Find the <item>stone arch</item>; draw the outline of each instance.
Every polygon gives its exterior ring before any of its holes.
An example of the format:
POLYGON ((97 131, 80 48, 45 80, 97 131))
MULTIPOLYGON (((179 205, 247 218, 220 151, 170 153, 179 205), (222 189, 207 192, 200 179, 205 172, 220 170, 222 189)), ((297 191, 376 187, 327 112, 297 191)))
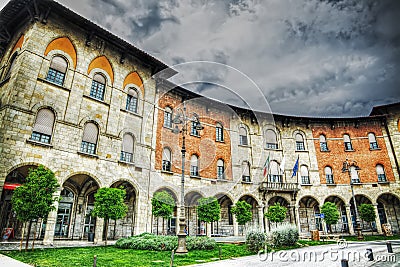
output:
POLYGON ((400 232, 400 196, 390 192, 386 192, 379 195, 376 200, 378 213, 378 217, 379 221, 383 228, 390 226, 392 232, 396 234, 400 232))
POLYGON ((104 186, 101 180, 96 176, 91 173, 90 173, 86 171, 75 171, 77 172, 72 172, 67 175, 61 182, 62 184, 66 182, 69 179, 74 176, 79 175, 85 175, 90 177, 95 180, 99 187, 100 188, 104 186))
POLYGON ((338 221, 337 224, 333 225, 327 225, 328 231, 337 232, 349 232, 349 224, 350 218, 348 218, 346 208, 347 202, 343 198, 343 197, 336 195, 330 195, 325 198, 324 203, 329 202, 331 202, 335 204, 339 212, 339 216, 340 216, 338 221))
POLYGON ((123 84, 123 86, 124 90, 127 86, 127 85, 132 84, 137 88, 140 90, 142 96, 144 97, 144 86, 143 81, 139 74, 136 71, 129 73, 126 77, 123 84))
POLYGON ((221 212, 220 220, 211 224, 211 235, 218 236, 229 236, 234 235, 233 220, 233 216, 231 210, 231 209, 233 205, 233 198, 226 192, 222 193, 219 193, 215 195, 217 199, 220 206, 221 212))
POLYGON ((111 86, 114 82, 114 74, 112 66, 110 62, 107 57, 103 55, 104 56, 100 56, 92 60, 92 61, 89 65, 88 69, 87 74, 89 74, 95 69, 101 69, 105 71, 108 75, 110 78, 111 86))
POLYGON ((201 198, 205 196, 200 192, 193 190, 195 191, 191 191, 187 193, 186 192, 185 199, 185 207, 190 207, 197 206, 197 201, 201 198))
POLYGON ((75 68, 76 68, 77 62, 77 55, 76 48, 68 37, 58 37, 49 43, 45 51, 44 55, 47 56, 51 50, 60 50, 64 52, 70 56, 72 60, 74 67, 75 68))
POLYGON ((188 236, 189 235, 193 235, 204 234, 204 223, 202 224, 199 220, 197 214, 197 212, 198 200, 204 196, 201 192, 194 190, 192 190, 185 195, 185 216, 187 223, 186 222, 188 236))
POLYGON ((317 199, 312 196, 308 195, 307 195, 298 200, 298 209, 300 221, 300 231, 308 233, 312 230, 322 230, 322 225, 320 217, 319 218, 320 208, 319 203, 317 199))
MULTIPOLYGON (((276 204, 277 203, 286 208, 287 208, 286 217, 283 222, 288 222, 286 223, 294 222, 296 218, 292 218, 291 210, 292 208, 290 205, 290 200, 288 200, 286 196, 276 195, 275 195, 269 199, 267 203, 267 206, 271 206, 276 204)), ((279 224, 271 222, 268 219, 268 227, 271 231, 271 228, 275 227, 279 224)), ((265 209, 265 213, 267 213, 269 209, 265 209)))
POLYGON ((239 201, 244 201, 249 204, 251 205, 252 217, 252 221, 248 223, 251 225, 256 226, 263 224, 261 223, 263 222, 259 222, 259 218, 258 214, 259 212, 258 208, 259 206, 259 202, 255 196, 251 194, 244 194, 246 195, 242 195, 238 200, 239 201))
POLYGON ((94 118, 90 116, 87 116, 83 118, 79 121, 78 125, 83 129, 84 125, 89 122, 93 122, 94 123, 98 126, 99 130, 99 135, 101 131, 101 129, 105 128, 104 127, 104 123, 103 125, 102 121, 97 118, 94 118))
MULTIPOLYGON (((174 189, 168 186, 163 186, 154 191, 153 193, 153 197, 155 193, 165 191, 172 196, 175 202, 175 205, 173 213, 172 218, 169 219, 165 221, 164 219, 160 218, 155 218, 152 213, 152 226, 151 228, 153 233, 159 234, 160 233, 171 235, 175 235, 178 232, 179 228, 177 221, 178 206, 179 204, 178 198, 176 193, 174 189), (160 219, 162 220, 162 225, 160 225, 160 219)), ((150 206, 151 208, 151 204, 150 202, 150 206)))
MULTIPOLYGON (((373 203, 371 198, 369 196, 362 194, 357 194, 355 195, 356 205, 357 211, 359 211, 361 203, 362 204, 371 204, 373 203)), ((351 217, 354 228, 356 228, 356 214, 354 202, 352 197, 349 202, 350 206, 350 209, 351 217)), ((365 222, 361 220, 361 225, 362 229, 367 230, 371 230, 371 227, 370 223, 365 222)), ((375 226, 373 225, 371 226, 373 227, 375 226)))
POLYGON ((154 190, 153 197, 154 195, 154 194, 158 192, 165 191, 167 192, 173 197, 176 204, 177 206, 179 202, 178 199, 177 195, 178 197, 178 195, 174 189, 168 186, 163 186, 159 188, 155 191, 154 190))

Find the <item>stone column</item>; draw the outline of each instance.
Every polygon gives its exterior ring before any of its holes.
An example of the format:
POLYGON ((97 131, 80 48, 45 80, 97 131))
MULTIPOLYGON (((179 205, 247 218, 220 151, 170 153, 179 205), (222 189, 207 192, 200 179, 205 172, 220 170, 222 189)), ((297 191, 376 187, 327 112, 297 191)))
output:
POLYGON ((346 205, 345 210, 346 208, 346 215, 348 223, 349 231, 350 235, 355 235, 353 224, 351 217, 350 205, 346 205))
POLYGON ((297 211, 295 215, 297 223, 297 225, 299 233, 300 235, 301 231, 300 216, 300 209, 299 205, 296 205, 295 208, 296 212, 297 211))
MULTIPOLYGON (((57 200, 54 204, 55 208, 55 210, 51 211, 48 216, 47 219, 45 233, 43 241, 43 244, 46 245, 52 244, 54 239, 54 234, 57 216, 59 202, 57 200)), ((55 197, 59 197, 61 193, 61 190, 59 190, 55 192, 53 196, 55 197)))
POLYGON ((297 219, 296 218, 295 209, 295 205, 289 205, 288 209, 289 207, 290 219, 290 223, 295 224, 296 224, 297 219))
POLYGON ((206 228, 207 236, 210 237, 211 237, 211 223, 206 223, 206 228))
POLYGON ((376 219, 375 218, 376 226, 378 234, 383 234, 382 228, 379 215, 378 210, 378 205, 377 203, 373 205, 374 207, 374 208, 376 219))
POLYGON ((103 238, 103 237, 104 219, 102 218, 97 217, 96 220, 95 234, 94 239, 94 244, 98 244, 98 243, 102 242, 103 238))
POLYGON ((264 231, 264 226, 263 221, 264 217, 263 210, 263 206, 261 205, 262 206, 258 206, 258 215, 259 219, 258 220, 259 228, 263 233, 264 231))
POLYGON ((236 219, 236 215, 232 214, 233 218, 233 228, 234 236, 238 236, 239 234, 238 224, 236 219))

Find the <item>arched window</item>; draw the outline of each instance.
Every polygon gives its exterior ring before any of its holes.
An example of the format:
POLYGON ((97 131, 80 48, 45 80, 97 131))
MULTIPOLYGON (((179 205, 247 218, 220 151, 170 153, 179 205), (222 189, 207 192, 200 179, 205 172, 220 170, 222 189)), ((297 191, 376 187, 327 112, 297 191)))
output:
POLYGON ((368 136, 369 143, 370 145, 370 149, 372 150, 379 149, 375 134, 373 133, 369 133, 368 136))
POLYGON ((383 165, 379 164, 377 165, 376 166, 376 170, 378 178, 378 182, 387 182, 387 180, 384 169, 383 165))
POLYGON ((239 141, 240 145, 242 145, 247 146, 248 144, 248 139, 247 132, 246 128, 242 126, 242 127, 239 128, 239 141))
POLYGON ((59 56, 56 56, 52 58, 46 79, 47 80, 54 83, 59 85, 63 85, 68 66, 67 62, 63 57, 59 56))
POLYGON ((12 56, 10 60, 9 59, 9 63, 4 76, 3 75, 3 80, 4 80, 10 77, 11 76, 11 72, 15 64, 18 53, 16 51, 12 56))
POLYGON ((164 127, 171 128, 172 128, 172 109, 170 107, 166 107, 164 111, 164 127))
POLYGON ((268 178, 268 182, 277 182, 281 183, 282 181, 282 175, 280 175, 279 166, 279 164, 275 161, 271 161, 269 165, 269 171, 268 178))
POLYGON ((38 142, 45 143, 49 144, 51 139, 55 117, 55 116, 52 110, 44 108, 38 111, 35 123, 31 136, 31 140, 37 141, 38 142))
POLYGON ((304 151, 305 149, 303 136, 301 134, 297 133, 295 137, 296 143, 296 150, 299 151, 304 151))
POLYGON ((190 176, 195 176, 195 177, 199 176, 198 160, 198 156, 194 154, 191 156, 190 167, 190 176))
POLYGON ((269 149, 278 149, 277 135, 276 135, 275 131, 268 129, 266 132, 266 148, 269 149))
POLYGON ((303 165, 300 168, 301 180, 302 184, 307 185, 311 184, 310 183, 310 179, 308 170, 307 166, 303 165))
POLYGON ((222 124, 218 123, 216 125, 216 141, 223 142, 224 140, 223 132, 223 128, 222 124))
POLYGON ((251 182, 250 171, 250 166, 248 161, 243 161, 242 164, 242 181, 245 182, 251 182))
POLYGON ((124 134, 123 138, 121 154, 120 160, 122 161, 129 162, 133 162, 134 144, 134 137, 130 134, 124 134))
POLYGON ((352 183, 360 183, 360 177, 359 179, 357 168, 354 166, 350 166, 351 182, 352 183))
POLYGON ((165 148, 163 149, 162 162, 162 170, 165 171, 171 172, 171 159, 172 161, 171 154, 171 150, 169 148, 165 148))
POLYGON ((332 168, 328 166, 326 166, 324 170, 325 170, 326 183, 329 184, 334 184, 334 180, 332 170, 332 168))
POLYGON ((101 100, 104 100, 104 95, 106 82, 106 78, 103 75, 96 73, 93 78, 92 83, 90 94, 91 97, 101 100))
POLYGON ((131 88, 130 88, 127 95, 126 108, 127 111, 129 111, 137 113, 138 101, 138 93, 135 89, 131 88))
POLYGON ((324 135, 320 135, 319 139, 320 145, 320 150, 323 151, 329 151, 327 144, 326 137, 324 135))
POLYGON ((221 159, 220 158, 217 162, 217 179, 225 179, 224 168, 224 161, 221 159))
POLYGON ((84 130, 83 135, 81 146, 81 152, 90 154, 94 154, 96 153, 96 149, 98 136, 98 128, 96 124, 92 123, 88 122, 90 123, 86 123, 84 130))
POLYGON ((348 134, 344 134, 343 137, 345 149, 347 151, 351 151, 353 150, 351 140, 349 135, 348 134))

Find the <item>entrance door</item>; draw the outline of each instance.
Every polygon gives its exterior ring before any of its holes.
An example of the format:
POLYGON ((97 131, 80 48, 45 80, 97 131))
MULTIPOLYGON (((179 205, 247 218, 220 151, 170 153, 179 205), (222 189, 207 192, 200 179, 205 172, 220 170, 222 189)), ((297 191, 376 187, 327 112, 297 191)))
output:
POLYGON ((68 236, 70 221, 72 207, 72 203, 62 203, 62 201, 59 205, 56 223, 55 230, 55 236, 64 237, 68 237, 68 236))
POLYGON ((88 235, 88 233, 94 233, 95 229, 96 217, 91 216, 91 211, 93 210, 94 206, 92 205, 88 205, 86 210, 84 226, 84 237, 87 237, 88 235))

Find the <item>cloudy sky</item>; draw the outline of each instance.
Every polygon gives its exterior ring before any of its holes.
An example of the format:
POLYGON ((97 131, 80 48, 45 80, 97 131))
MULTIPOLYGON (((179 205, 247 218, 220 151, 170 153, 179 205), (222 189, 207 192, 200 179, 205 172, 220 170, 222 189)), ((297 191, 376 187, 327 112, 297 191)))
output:
MULTIPOLYGON (((273 112, 287 114, 334 117, 367 115, 373 106, 400 101, 400 0, 361 1, 349 0, 168 0, 59 0, 61 3, 170 65, 196 61, 208 61, 226 64, 229 68, 209 68, 205 65, 197 64, 199 70, 193 79, 214 82, 222 85, 235 84, 238 89, 232 89, 235 93, 256 99, 261 95, 250 81, 254 82, 265 96, 273 112)), ((234 103, 239 102, 225 92, 231 88, 197 86, 192 89, 219 99, 225 98, 234 103)))

